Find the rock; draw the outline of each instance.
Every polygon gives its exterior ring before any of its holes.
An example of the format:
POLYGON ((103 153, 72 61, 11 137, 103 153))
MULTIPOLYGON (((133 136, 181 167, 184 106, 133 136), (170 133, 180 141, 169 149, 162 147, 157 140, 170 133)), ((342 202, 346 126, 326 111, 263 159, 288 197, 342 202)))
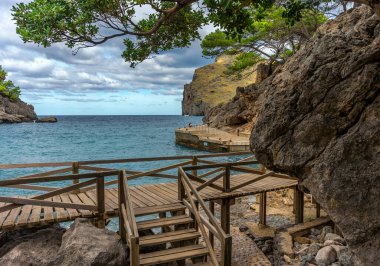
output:
POLYGON ((54 259, 54 255, 58 252, 61 245, 62 237, 65 230, 56 226, 34 230, 25 230, 9 233, 10 234, 1 246, 0 251, 0 265, 5 266, 23 265, 40 266, 50 265, 54 259))
POLYGON ((329 240, 337 242, 342 244, 343 245, 345 244, 345 240, 343 238, 336 234, 332 233, 327 233, 324 238, 325 241, 328 241, 329 240))
POLYGON ((331 226, 326 226, 322 228, 320 236, 320 240, 323 242, 325 238, 326 234, 331 233, 333 233, 333 230, 331 226))
POLYGON ((347 246, 335 245, 331 245, 331 247, 333 247, 337 254, 338 259, 340 255, 348 250, 348 247, 347 246))
POLYGON ((315 256, 322 247, 320 244, 314 243, 310 245, 308 249, 308 254, 310 254, 314 256, 315 256))
POLYGON ((43 117, 45 118, 41 118, 36 121, 38 123, 55 123, 59 120, 55 117, 43 117))
POLYGON ((31 122, 35 120, 37 120, 37 116, 35 112, 34 111, 34 107, 20 100, 12 101, 8 98, 0 94, 0 124, 3 123, 12 123, 31 122))
POLYGON ((292 261, 290 257, 286 255, 283 256, 285 262, 289 263, 288 264, 292 263, 292 261))
POLYGON ((341 244, 343 243, 332 240, 326 240, 323 244, 324 246, 339 245, 343 245, 341 244))
POLYGON ((364 5, 343 14, 321 26, 310 41, 258 86, 257 91, 265 91, 265 96, 251 135, 251 147, 260 163, 264 164, 268 169, 296 176, 302 180, 301 185, 308 189, 316 200, 340 229, 345 239, 355 255, 355 264, 360 265, 375 265, 379 263, 380 237, 380 207, 379 203, 380 193, 380 69, 380 20, 372 10, 364 5))
POLYGON ((67 266, 72 265, 126 265, 126 258, 125 256, 127 253, 118 234, 105 229, 99 229, 92 225, 88 219, 79 218, 78 217, 67 232, 63 235, 62 244, 57 254, 53 265, 67 266))
POLYGON ((302 244, 310 244, 311 242, 312 241, 308 238, 299 236, 297 238, 296 236, 294 240, 299 243, 302 244))
POLYGON ((253 72, 253 68, 244 71, 248 78, 244 79, 226 74, 227 68, 231 64, 236 56, 228 55, 221 55, 216 59, 215 63, 210 64, 200 68, 196 69, 191 83, 184 86, 182 105, 182 111, 183 115, 204 115, 212 108, 220 104, 225 103, 232 99, 237 94, 239 94, 239 89, 235 89, 238 87, 243 87, 255 82, 255 75, 253 72))
POLYGON ((308 262, 313 262, 315 258, 315 256, 311 254, 307 253, 309 254, 306 254, 301 257, 301 261, 308 262))
POLYGON ((321 234, 321 230, 315 228, 311 228, 310 233, 312 235, 317 236, 321 234))
POLYGON ((293 245, 293 243, 291 235, 287 232, 279 232, 276 236, 277 249, 278 249, 279 254, 289 256, 290 258, 294 258, 293 245))
MULTIPOLYGON (((347 248, 345 249, 341 249, 339 253, 338 254, 338 259, 341 266, 353 266, 354 264, 353 255, 351 251, 347 248)), ((366 264, 369 265, 371 264, 366 264)), ((372 264, 375 265, 377 264, 372 264)))
POLYGON ((337 255, 335 249, 330 246, 326 246, 328 247, 324 247, 318 251, 317 255, 315 257, 316 262, 318 266, 321 265, 329 265, 336 261, 337 257, 337 255))

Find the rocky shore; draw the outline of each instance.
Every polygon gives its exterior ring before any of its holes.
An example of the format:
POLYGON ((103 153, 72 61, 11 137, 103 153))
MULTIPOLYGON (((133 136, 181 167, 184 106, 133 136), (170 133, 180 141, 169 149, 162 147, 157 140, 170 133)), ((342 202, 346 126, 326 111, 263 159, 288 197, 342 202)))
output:
POLYGON ((38 119, 33 106, 24 102, 20 100, 12 101, 8 98, 0 94, 0 124, 3 123, 15 123, 28 122, 32 122, 38 119))

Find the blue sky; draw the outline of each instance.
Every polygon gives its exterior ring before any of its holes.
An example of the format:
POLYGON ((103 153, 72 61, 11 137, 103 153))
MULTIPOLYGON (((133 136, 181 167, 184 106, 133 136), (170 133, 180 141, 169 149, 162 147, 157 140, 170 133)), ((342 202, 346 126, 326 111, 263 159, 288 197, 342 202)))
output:
MULTIPOLYGON (((85 115, 140 114, 144 115, 153 114, 181 114, 181 105, 183 85, 191 81, 194 70, 199 67, 212 62, 213 60, 202 58, 199 41, 193 43, 191 47, 186 49, 178 49, 158 56, 142 63, 133 69, 120 57, 123 49, 121 38, 97 47, 82 49, 74 57, 71 50, 62 44, 56 44, 48 48, 44 48, 30 43, 24 44, 15 31, 15 26, 11 18, 10 7, 21 0, 0 0, 0 64, 9 74, 9 79, 22 88, 22 100, 34 105, 37 115, 85 115)), ((213 27, 207 27, 200 32, 204 35, 211 31, 213 27)))

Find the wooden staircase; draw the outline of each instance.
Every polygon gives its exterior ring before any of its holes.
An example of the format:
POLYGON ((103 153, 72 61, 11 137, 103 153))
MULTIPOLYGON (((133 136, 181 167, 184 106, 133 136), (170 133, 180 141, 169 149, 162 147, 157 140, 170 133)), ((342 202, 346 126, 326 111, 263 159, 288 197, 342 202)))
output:
POLYGON ((205 258, 209 253, 208 248, 198 244, 201 234, 194 227, 194 220, 186 214, 186 208, 182 203, 160 206, 160 208, 140 208, 135 210, 135 216, 138 217, 144 216, 150 220, 144 220, 136 223, 140 237, 139 238, 139 265, 154 265, 162 263, 175 262, 179 264, 184 263, 184 260, 192 258, 205 258), (144 234, 147 230, 157 232, 157 233, 149 235, 144 234))

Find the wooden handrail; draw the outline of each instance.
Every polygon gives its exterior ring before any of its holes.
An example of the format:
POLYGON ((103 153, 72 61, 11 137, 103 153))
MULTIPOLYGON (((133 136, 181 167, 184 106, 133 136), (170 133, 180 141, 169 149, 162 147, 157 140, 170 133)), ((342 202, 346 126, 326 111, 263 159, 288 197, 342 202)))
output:
MULTIPOLYGON (((231 249, 232 242, 231 241, 231 236, 225 233, 214 216, 208 208, 196 189, 194 187, 191 182, 189 177, 182 167, 179 167, 178 171, 179 175, 178 180, 180 188, 179 190, 185 193, 188 196, 186 200, 184 194, 181 195, 183 203, 187 206, 197 220, 199 228, 201 231, 204 240, 210 252, 210 256, 214 264, 218 265, 214 250, 209 238, 204 227, 206 226, 212 234, 214 234, 221 241, 223 254, 228 253, 231 249), (205 213, 209 220, 209 221, 202 217, 197 209, 193 196, 197 201, 205 213)), ((222 256, 222 265, 230 265, 230 261, 225 261, 225 257, 222 256)), ((227 260, 229 260, 228 257, 230 256, 226 256, 227 260)))
MULTIPOLYGON (((234 156, 238 155, 253 154, 249 151, 243 151, 241 152, 234 152, 224 153, 208 154, 190 155, 178 156, 156 157, 129 158, 125 159, 100 160, 84 161, 79 161, 78 164, 80 165, 103 164, 128 163, 137 162, 159 161, 172 160, 190 160, 194 157, 201 158, 208 158, 219 157, 234 156)), ((10 169, 27 168, 50 167, 68 166, 71 167, 73 162, 54 162, 52 163, 36 163, 14 164, 0 164, 0 169, 10 169)))
POLYGON ((250 161, 232 162, 220 163, 209 165, 205 165, 189 166, 183 167, 183 170, 187 171, 194 170, 201 170, 213 168, 227 167, 229 166, 248 165, 255 164, 259 164, 259 162, 255 160, 254 161, 250 161))

